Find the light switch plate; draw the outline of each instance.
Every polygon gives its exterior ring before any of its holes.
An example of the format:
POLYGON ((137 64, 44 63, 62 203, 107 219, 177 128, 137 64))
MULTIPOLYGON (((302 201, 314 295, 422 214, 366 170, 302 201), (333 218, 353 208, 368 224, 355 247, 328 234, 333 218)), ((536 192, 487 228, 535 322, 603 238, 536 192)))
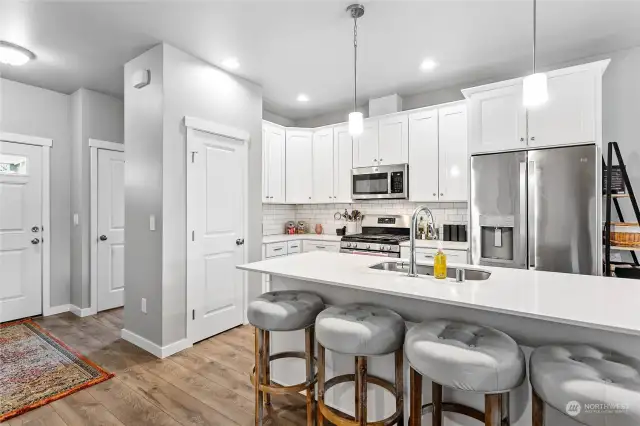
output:
POLYGON ((141 301, 141 311, 146 314, 147 312, 147 303, 146 298, 142 298, 141 301))

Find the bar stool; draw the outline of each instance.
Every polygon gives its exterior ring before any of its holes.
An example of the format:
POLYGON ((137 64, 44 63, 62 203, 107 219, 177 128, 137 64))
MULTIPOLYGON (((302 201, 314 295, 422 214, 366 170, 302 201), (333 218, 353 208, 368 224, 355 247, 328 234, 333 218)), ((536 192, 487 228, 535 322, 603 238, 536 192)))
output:
POLYGON ((407 332, 405 343, 405 352, 410 364, 410 426, 420 426, 423 414, 432 413, 432 426, 441 426, 443 421, 443 412, 452 412, 462 414, 482 422, 487 426, 509 425, 509 407, 508 392, 523 383, 525 375, 525 359, 520 347, 513 339, 504 333, 493 328, 445 320, 437 320, 416 325, 407 332), (480 393, 485 396, 485 412, 457 403, 442 401, 442 390, 443 386, 458 390, 480 393), (432 382, 432 403, 422 405, 422 376, 428 377, 432 382))
POLYGON ((316 319, 316 336, 318 344, 318 414, 317 425, 323 425, 325 417, 331 423, 342 426, 403 424, 403 354, 402 347, 406 325, 400 315, 388 309, 364 304, 351 304, 343 306, 330 307, 321 312, 316 319), (367 424, 367 382, 381 387, 393 394, 396 402, 396 411, 386 419, 367 424), (335 385, 347 382, 355 382, 355 418, 331 409, 324 402, 325 392, 335 385), (325 382, 325 348, 337 353, 355 356, 356 374, 347 374, 334 377, 325 382), (387 355, 395 352, 395 384, 380 378, 368 375, 367 370, 367 357, 387 355))
POLYGON ((530 380, 533 390, 532 426, 543 426, 545 403, 582 424, 590 426, 637 426, 640 422, 640 360, 610 351, 604 351, 588 345, 569 345, 565 346, 545 346, 535 349, 530 358, 530 380))
POLYGON ((307 426, 311 426, 314 422, 314 390, 317 377, 315 373, 314 340, 314 324, 316 317, 324 308, 324 304, 321 298, 315 294, 301 291, 275 291, 262 294, 249 304, 247 314, 249 322, 255 327, 255 365, 251 374, 251 380, 255 390, 255 425, 262 425, 264 416, 263 409, 263 395, 265 395, 265 404, 270 405, 270 394, 282 394, 286 393, 295 394, 306 389, 307 426), (270 379, 270 362, 285 358, 301 358, 306 360, 306 381, 292 386, 282 386, 272 383, 270 379), (305 352, 284 352, 276 354, 270 354, 270 333, 274 331, 293 331, 305 329, 305 352))

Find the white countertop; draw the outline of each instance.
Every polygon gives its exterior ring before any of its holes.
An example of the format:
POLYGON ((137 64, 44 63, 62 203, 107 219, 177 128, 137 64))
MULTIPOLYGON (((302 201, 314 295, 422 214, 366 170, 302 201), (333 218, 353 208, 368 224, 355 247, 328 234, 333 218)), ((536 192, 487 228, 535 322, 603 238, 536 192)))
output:
MULTIPOLYGON (((333 241, 338 242, 341 240, 342 236, 328 234, 310 234, 302 234, 286 235, 288 234, 263 236, 262 243, 265 244, 281 242, 287 241, 302 240, 327 241, 333 241)), ((443 248, 446 250, 469 250, 469 242, 461 242, 443 241, 443 248)), ((438 240, 416 240, 416 247, 421 248, 438 248, 438 240)), ((401 243, 401 247, 409 247, 409 241, 401 243)))
POLYGON ((490 271, 492 276, 487 280, 458 283, 451 279, 437 280, 432 277, 411 278, 401 273, 368 269, 373 265, 381 262, 381 258, 326 252, 311 252, 289 257, 285 256, 239 266, 240 269, 296 279, 361 290, 521 316, 640 336, 640 282, 633 280, 514 269, 468 266, 469 268, 490 271))

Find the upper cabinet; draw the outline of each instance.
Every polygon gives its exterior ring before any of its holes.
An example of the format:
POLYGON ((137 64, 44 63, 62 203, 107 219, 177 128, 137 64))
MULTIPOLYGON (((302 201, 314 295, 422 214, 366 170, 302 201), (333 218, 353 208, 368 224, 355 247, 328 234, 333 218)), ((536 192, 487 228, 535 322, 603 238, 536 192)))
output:
POLYGON ((467 144, 467 111, 465 102, 452 104, 441 108, 436 108, 409 114, 409 128, 410 200, 415 201, 466 201, 468 197, 467 186, 468 167, 467 144))
POLYGON ((372 167, 378 165, 378 145, 379 141, 378 118, 364 119, 363 130, 363 134, 353 138, 353 168, 364 167, 372 167))
POLYGON ((353 145, 352 138, 348 131, 348 125, 340 125, 333 128, 334 136, 333 140, 334 144, 333 152, 334 158, 333 177, 334 193, 334 202, 347 203, 351 203, 351 175, 353 164, 353 145))
POLYGON ((469 146, 469 154, 588 143, 602 144, 602 76, 610 61, 603 61, 547 72, 549 100, 539 107, 527 109, 522 106, 522 78, 464 90, 463 93, 468 100, 469 146))
POLYGON ((263 122, 263 202, 268 203, 283 203, 286 201, 285 196, 285 128, 267 122, 263 122))
POLYGON ((289 203, 299 204, 312 202, 313 192, 312 172, 313 168, 312 151, 312 147, 313 131, 302 129, 286 129, 286 202, 289 203))
POLYGON ((409 159, 408 151, 409 149, 408 139, 409 135, 408 120, 408 114, 403 113, 379 118, 378 125, 379 140, 378 143, 378 165, 387 165, 408 163, 409 159))
POLYGON ((334 132, 332 127, 317 130, 313 132, 312 147, 312 159, 313 163, 312 172, 312 201, 315 203, 326 203, 334 201, 334 186, 333 182, 334 176, 334 132))

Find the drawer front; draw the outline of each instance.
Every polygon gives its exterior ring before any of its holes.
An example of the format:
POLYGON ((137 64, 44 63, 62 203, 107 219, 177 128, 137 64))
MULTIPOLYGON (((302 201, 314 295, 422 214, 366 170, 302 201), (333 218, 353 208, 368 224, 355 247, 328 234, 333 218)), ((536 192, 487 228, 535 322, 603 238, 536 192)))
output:
POLYGON ((265 257, 268 258, 287 255, 287 242, 281 242, 277 243, 266 244, 265 257))
POLYGON ((340 248, 340 244, 332 242, 308 241, 304 241, 303 247, 303 251, 305 252, 318 251, 322 251, 339 252, 340 248))
MULTIPOLYGON (((456 263, 467 264, 467 252, 459 250, 445 250, 443 251, 447 258, 447 263, 456 263)), ((417 262, 424 261, 431 262, 434 258, 437 253, 437 249, 425 248, 417 248, 416 251, 417 262)))
POLYGON ((302 251, 302 241, 289 241, 288 243, 287 252, 288 254, 292 254, 301 253, 302 251))

